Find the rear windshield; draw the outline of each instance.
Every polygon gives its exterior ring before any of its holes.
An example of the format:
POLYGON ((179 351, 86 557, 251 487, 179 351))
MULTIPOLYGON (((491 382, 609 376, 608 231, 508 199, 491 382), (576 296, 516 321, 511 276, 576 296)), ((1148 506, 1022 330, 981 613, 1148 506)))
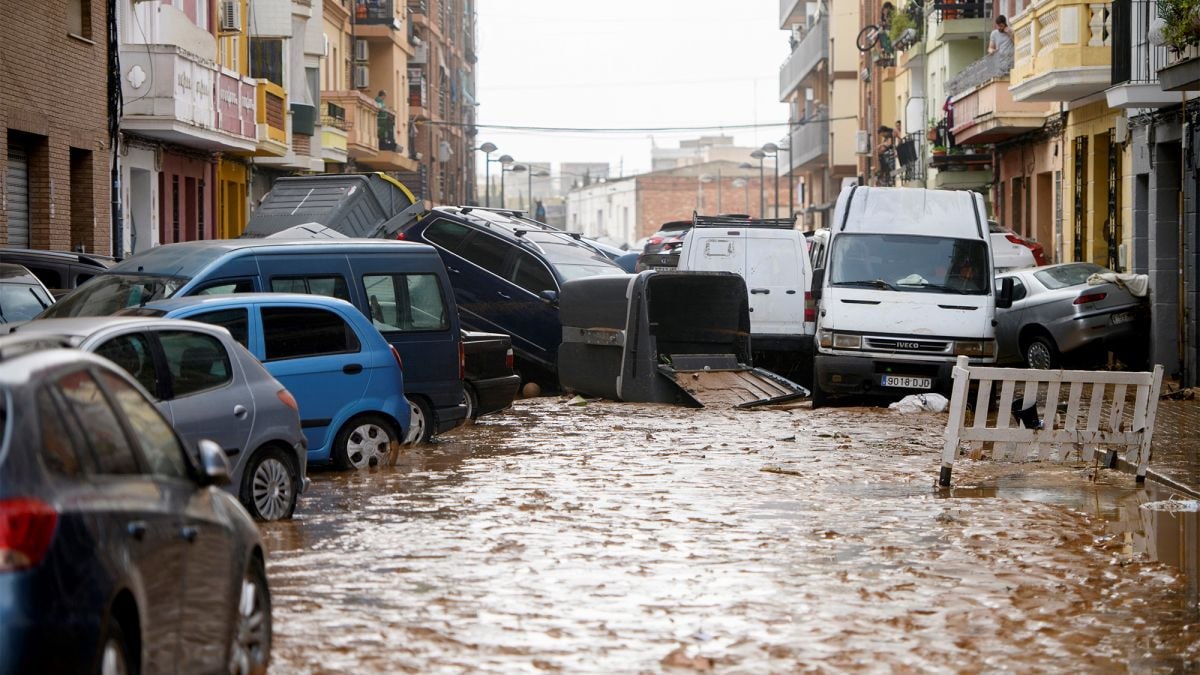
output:
POLYGON ((557 237, 539 237, 530 233, 527 237, 539 245, 548 261, 556 268, 564 280, 569 280, 593 276, 611 274, 625 274, 624 270, 612 262, 605 256, 589 248, 571 241, 565 241, 557 237))
POLYGON ((1112 270, 1090 263, 1079 263, 1054 267, 1036 272, 1034 276, 1048 289, 1058 289, 1086 283, 1088 277, 1097 273, 1108 273, 1112 270))
POLYGON ((96 277, 66 296, 43 313, 40 318, 60 318, 80 316, 100 316, 111 315, 122 309, 141 306, 150 301, 171 297, 186 283, 187 279, 160 275, 107 273, 96 277))

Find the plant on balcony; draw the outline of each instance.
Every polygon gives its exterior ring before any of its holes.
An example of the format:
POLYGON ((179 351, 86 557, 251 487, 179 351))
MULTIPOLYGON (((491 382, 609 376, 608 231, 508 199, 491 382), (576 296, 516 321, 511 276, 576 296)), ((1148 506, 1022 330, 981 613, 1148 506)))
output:
POLYGON ((892 18, 888 34, 894 47, 898 51, 905 51, 918 41, 920 36, 919 25, 907 10, 895 14, 892 18))
POLYGON ((1176 52, 1182 52, 1188 48, 1200 44, 1200 0, 1159 0, 1158 7, 1159 15, 1165 23, 1162 32, 1163 42, 1176 52))
POLYGON ((947 154, 947 150, 945 146, 941 145, 935 145, 931 147, 931 154, 936 157, 944 156, 947 154))

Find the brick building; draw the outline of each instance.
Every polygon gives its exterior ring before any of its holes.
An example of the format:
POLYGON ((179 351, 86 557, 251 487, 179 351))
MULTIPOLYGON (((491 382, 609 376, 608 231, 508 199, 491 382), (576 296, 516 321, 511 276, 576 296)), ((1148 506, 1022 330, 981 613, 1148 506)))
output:
POLYGON ((34 8, 21 2, 0 2, 0 130, 0 183, 3 187, 3 206, 0 210, 0 242, 8 246, 48 249, 83 249, 90 252, 110 253, 110 212, 108 119, 106 101, 108 60, 106 46, 105 3, 85 0, 48 0, 34 8))

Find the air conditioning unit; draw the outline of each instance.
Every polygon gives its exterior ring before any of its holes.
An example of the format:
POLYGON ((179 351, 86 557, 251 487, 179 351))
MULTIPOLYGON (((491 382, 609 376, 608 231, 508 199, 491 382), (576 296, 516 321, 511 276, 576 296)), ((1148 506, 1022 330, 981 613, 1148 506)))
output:
POLYGON ((220 31, 223 33, 240 33, 242 30, 241 7, 240 0, 221 0, 220 5, 219 17, 220 31))
POLYGON ((369 45, 366 39, 356 39, 354 45, 354 57, 356 61, 364 62, 369 60, 369 45))
POLYGON ((353 71, 353 87, 357 89, 364 89, 369 87, 369 68, 365 65, 355 65, 353 71))
POLYGON ((856 133, 856 153, 862 155, 870 154, 870 133, 866 130, 858 130, 856 133))

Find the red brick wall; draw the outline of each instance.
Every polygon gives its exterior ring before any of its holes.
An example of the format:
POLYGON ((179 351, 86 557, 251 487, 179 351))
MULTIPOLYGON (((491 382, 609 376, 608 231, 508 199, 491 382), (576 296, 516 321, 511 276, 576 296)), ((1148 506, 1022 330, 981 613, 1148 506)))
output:
MULTIPOLYGON (((762 217, 759 203, 760 181, 757 175, 743 177, 747 182, 746 187, 735 187, 733 183, 737 176, 722 176, 720 183, 720 207, 718 211, 718 182, 715 177, 709 183, 699 183, 697 176, 660 175, 638 177, 638 217, 636 225, 636 238, 648 237, 663 223, 675 220, 690 220, 694 211, 698 210, 703 215, 715 215, 719 213, 746 213, 747 191, 749 198, 749 214, 753 217, 762 217), (697 209, 698 202, 702 208, 697 209)), ((774 217, 774 179, 769 173, 765 178, 766 217, 774 217)), ((781 201, 779 209, 780 217, 788 216, 786 179, 781 178, 779 182, 781 201)))
MULTIPOLYGON (((111 226, 110 209, 110 153, 107 140, 105 16, 105 0, 84 0, 84 6, 90 8, 90 41, 67 36, 67 0, 49 0, 37 4, 0 0, 0 191, 7 172, 8 130, 34 135, 35 152, 30 156, 31 220, 30 245, 36 248, 63 249, 83 246, 89 251, 109 254, 111 226), (76 173, 91 182, 91 213, 71 214, 71 148, 90 151, 90 171, 76 163, 76 173)), ((7 213, 0 207, 0 243, 7 242, 7 213)))

